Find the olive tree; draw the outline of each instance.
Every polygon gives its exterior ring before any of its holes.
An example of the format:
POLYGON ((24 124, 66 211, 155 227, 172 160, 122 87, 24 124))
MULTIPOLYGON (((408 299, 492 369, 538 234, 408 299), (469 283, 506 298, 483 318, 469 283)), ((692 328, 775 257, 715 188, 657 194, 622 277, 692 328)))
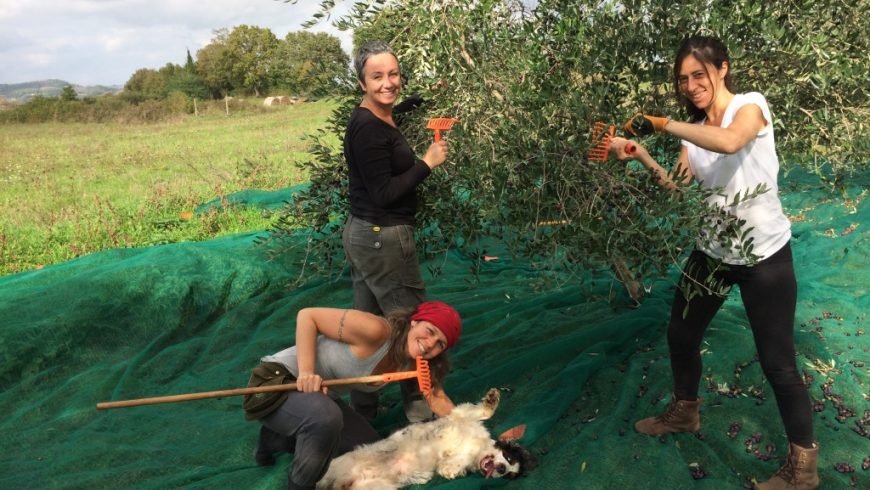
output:
MULTIPOLYGON (((401 130, 421 152, 432 136, 424 126, 428 117, 456 117, 462 123, 448 135, 451 147, 450 163, 426 181, 419 217, 422 243, 429 252, 457 246, 474 257, 483 254, 482 244, 495 238, 536 267, 564 271, 609 266, 636 298, 641 280, 660 275, 677 262, 717 211, 704 205, 705 191, 694 185, 672 194, 659 188, 645 169, 633 164, 589 162, 590 131, 596 121, 617 125, 637 111, 685 119, 673 96, 672 54, 684 36, 697 33, 720 36, 730 48, 734 75, 741 91, 757 90, 765 93, 772 107, 779 148, 786 169, 801 165, 834 184, 845 175, 866 169, 868 102, 866 40, 861 22, 869 14, 866 1, 850 4, 838 1, 687 1, 645 0, 607 1, 545 0, 535 3, 510 0, 444 1, 399 0, 356 3, 335 25, 365 36, 376 34, 397 50, 406 79, 406 93, 419 92, 429 101, 417 112, 409 114, 401 130)), ((345 162, 327 133, 341 137, 356 95, 350 95, 332 117, 330 126, 314 138, 315 165, 307 164, 313 185, 288 208, 272 237, 279 240, 303 227, 313 238, 305 243, 321 255, 320 265, 331 266, 339 256, 338 228, 347 212, 345 162)), ((666 167, 674 163, 679 145, 673 138, 653 137, 644 142, 666 167)), ((746 234, 736 222, 729 239, 740 241, 746 234)), ((322 2, 323 17, 335 4, 328 0, 322 2)), ((747 189, 744 200, 765 189, 747 189)))

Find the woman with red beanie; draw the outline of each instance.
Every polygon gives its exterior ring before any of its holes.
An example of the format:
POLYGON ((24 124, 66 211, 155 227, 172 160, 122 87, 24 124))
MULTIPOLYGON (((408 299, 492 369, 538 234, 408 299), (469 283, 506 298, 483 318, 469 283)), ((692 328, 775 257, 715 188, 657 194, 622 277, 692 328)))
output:
POLYGON ((384 317, 361 311, 329 308, 306 308, 298 311, 296 328, 296 345, 262 358, 261 363, 253 372, 249 386, 296 382, 298 391, 246 396, 244 404, 247 419, 260 421, 262 425, 255 455, 259 465, 274 465, 274 453, 295 452, 294 462, 288 472, 288 489, 312 489, 328 468, 331 459, 351 450, 356 446, 378 440, 379 436, 366 419, 348 406, 339 396, 352 390, 377 391, 385 385, 353 385, 335 386, 328 390, 320 384, 326 379, 357 377, 414 369, 415 358, 419 355, 429 362, 433 391, 428 401, 433 412, 440 416, 448 414, 454 405, 444 392, 444 380, 449 368, 446 351, 458 341, 462 326, 460 316, 454 308, 442 302, 427 301, 410 310, 396 310, 384 317))

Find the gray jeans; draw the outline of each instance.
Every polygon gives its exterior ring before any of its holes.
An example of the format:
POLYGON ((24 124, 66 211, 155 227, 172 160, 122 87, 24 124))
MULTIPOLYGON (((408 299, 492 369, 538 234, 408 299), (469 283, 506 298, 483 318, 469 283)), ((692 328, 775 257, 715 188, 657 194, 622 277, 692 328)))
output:
POLYGON ((359 445, 373 442, 380 439, 379 435, 364 418, 353 410, 344 402, 319 393, 304 393, 296 391, 290 391, 286 400, 278 409, 260 420, 262 424, 281 436, 295 439, 295 454, 292 465, 288 472, 288 487, 311 488, 324 475, 332 459, 351 450, 359 445))
MULTIPOLYGON (((353 308, 383 316, 398 308, 413 308, 425 300, 425 285, 421 276, 414 235, 414 227, 410 225, 378 226, 349 214, 342 236, 345 253, 350 264, 353 284, 353 308)), ((428 405, 423 398, 414 380, 405 380, 401 384, 406 415, 410 421, 415 422, 431 419, 433 415, 428 405)), ((377 413, 378 393, 351 391, 351 400, 353 408, 371 420, 377 413)))
POLYGON ((421 277, 414 236, 414 227, 410 225, 378 226, 356 217, 349 215, 342 237, 344 249, 351 268, 353 284, 353 308, 380 315, 384 315, 397 308, 413 308, 425 300, 425 285, 421 277))

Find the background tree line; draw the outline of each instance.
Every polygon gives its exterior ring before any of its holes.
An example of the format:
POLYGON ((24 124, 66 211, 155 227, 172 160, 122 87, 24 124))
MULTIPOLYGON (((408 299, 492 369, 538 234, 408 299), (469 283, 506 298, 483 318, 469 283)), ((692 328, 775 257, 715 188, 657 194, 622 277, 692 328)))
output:
MULTIPOLYGON (((79 98, 70 85, 57 97, 36 97, 12 110, 0 112, 0 122, 77 121, 81 122, 126 121, 155 121, 194 111, 193 100, 198 100, 203 108, 202 101, 221 99, 229 95, 262 97, 270 94, 301 95, 317 97, 334 94, 347 84, 350 61, 348 55, 342 50, 339 39, 326 33, 291 32, 280 40, 268 28, 240 25, 233 28, 216 30, 210 43, 197 51, 195 57, 188 50, 185 65, 169 63, 158 69, 142 68, 132 74, 119 94, 79 98)), ((255 105, 237 104, 237 109, 251 110, 255 105)))
POLYGON ((124 86, 124 94, 133 99, 160 99, 175 91, 200 99, 219 98, 232 94, 262 96, 269 93, 318 94, 332 93, 349 69, 349 56, 342 50, 339 39, 326 33, 291 32, 279 40, 268 28, 240 25, 231 30, 223 29, 216 30, 210 43, 196 52, 195 61, 188 50, 187 61, 183 66, 170 63, 157 70, 145 68, 136 71, 124 86))

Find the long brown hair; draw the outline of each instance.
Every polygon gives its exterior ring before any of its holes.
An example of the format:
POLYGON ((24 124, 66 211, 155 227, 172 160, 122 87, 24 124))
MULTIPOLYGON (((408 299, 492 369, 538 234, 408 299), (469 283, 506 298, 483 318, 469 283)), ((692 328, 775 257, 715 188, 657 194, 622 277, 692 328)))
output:
POLYGON ((729 67, 724 79, 725 86, 731 93, 736 93, 731 76, 731 64, 726 46, 721 40, 715 37, 695 35, 684 39, 677 51, 673 71, 673 77, 675 93, 679 103, 685 107, 690 117, 690 122, 696 122, 706 117, 705 111, 695 106, 681 91, 679 80, 681 65, 687 56, 692 55, 705 66, 710 63, 719 70, 726 61, 729 67))
MULTIPOLYGON (((409 355, 407 349, 407 339, 411 324, 410 318, 416 310, 412 308, 402 308, 391 311, 386 317, 391 329, 390 347, 386 355, 394 365, 400 368, 404 368, 410 365, 409 355)), ((433 388, 443 389, 445 379, 450 369, 448 356, 446 350, 435 357, 428 360, 433 388)))

